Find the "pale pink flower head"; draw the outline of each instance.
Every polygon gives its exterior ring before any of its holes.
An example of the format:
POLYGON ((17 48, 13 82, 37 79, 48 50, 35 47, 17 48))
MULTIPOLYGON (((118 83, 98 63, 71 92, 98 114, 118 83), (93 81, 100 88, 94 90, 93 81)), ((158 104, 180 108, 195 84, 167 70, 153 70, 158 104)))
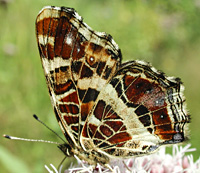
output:
MULTIPOLYGON (((159 151, 154 154, 141 157, 134 157, 129 159, 121 160, 116 160, 110 163, 110 165, 112 168, 114 172, 119 173, 130 173, 128 172, 137 173, 189 173, 193 173, 200 172, 200 157, 195 163, 192 155, 186 155, 187 152, 195 151, 196 149, 192 148, 191 147, 190 143, 184 147, 178 147, 177 145, 173 145, 173 149, 172 154, 167 154, 165 151, 165 147, 161 148, 159 151)), ((68 173, 74 173, 78 172, 87 173, 108 173, 112 171, 108 169, 99 164, 98 163, 96 167, 89 165, 75 156, 76 160, 77 158, 78 164, 76 165, 71 165, 68 169, 63 172, 68 173)), ((62 169, 62 167, 58 171, 53 165, 49 165, 52 167, 53 171, 50 169, 45 165, 45 167, 48 171, 50 173, 60 173, 62 169)))

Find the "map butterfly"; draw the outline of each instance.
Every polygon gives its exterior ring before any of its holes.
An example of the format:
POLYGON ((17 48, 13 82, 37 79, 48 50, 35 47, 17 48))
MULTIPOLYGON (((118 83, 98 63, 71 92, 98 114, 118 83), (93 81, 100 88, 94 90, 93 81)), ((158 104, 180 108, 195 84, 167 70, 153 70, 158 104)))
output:
POLYGON ((181 143, 187 138, 185 132, 190 118, 186 110, 185 99, 183 93, 184 88, 180 79, 166 76, 157 70, 148 63, 141 61, 135 60, 122 63, 122 57, 121 52, 118 46, 109 34, 92 30, 72 8, 48 6, 43 8, 37 17, 36 22, 36 31, 38 46, 51 100, 55 113, 57 119, 61 129, 66 138, 67 142, 58 146, 63 151, 66 156, 71 156, 75 155, 93 165, 99 163, 106 166, 114 158, 126 158, 154 153, 161 145, 170 144, 181 143))

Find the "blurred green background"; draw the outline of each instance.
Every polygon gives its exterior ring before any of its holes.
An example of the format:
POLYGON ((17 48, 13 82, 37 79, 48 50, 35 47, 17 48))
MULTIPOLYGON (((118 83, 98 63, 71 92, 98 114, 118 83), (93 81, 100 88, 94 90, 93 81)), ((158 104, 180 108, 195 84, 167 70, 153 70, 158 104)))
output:
MULTIPOLYGON (((170 1, 152 1, 144 0, 140 1, 126 0, 103 0, 99 1, 89 0, 70 0, 72 1, 62 0, 0 0, 0 107, 0 134, 7 134, 20 137, 41 139, 62 142, 52 133, 32 118, 32 114, 37 114, 41 120, 42 120, 62 136, 63 136, 55 118, 50 102, 37 47, 35 35, 35 20, 38 13, 43 6, 50 5, 71 7, 75 8, 89 26, 98 31, 104 31, 112 35, 114 39, 118 44, 122 51, 124 61, 136 59, 144 60, 150 62, 158 69, 164 71, 167 75, 172 76, 180 77, 184 83, 185 87, 185 95, 187 99, 188 110, 192 116, 192 121, 190 127, 191 140, 189 142, 198 150, 192 154, 196 160, 200 154, 200 119, 198 116, 200 105, 200 1, 184 0, 170 1)), ((38 143, 17 141, 11 141, 1 138, 0 141, 0 168, 2 172, 45 172, 44 164, 48 165, 51 163, 56 166, 60 163, 64 156, 53 144, 38 143)), ((67 159, 65 163, 69 163, 74 159, 67 159)))

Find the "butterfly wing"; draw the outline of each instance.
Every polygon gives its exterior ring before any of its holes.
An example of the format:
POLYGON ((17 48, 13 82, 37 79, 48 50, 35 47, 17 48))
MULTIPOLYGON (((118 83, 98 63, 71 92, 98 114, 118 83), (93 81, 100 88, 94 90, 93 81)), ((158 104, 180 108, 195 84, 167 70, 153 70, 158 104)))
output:
MULTIPOLYGON (((42 63, 45 74, 51 100, 57 119, 62 130, 70 145, 74 148, 83 147, 84 151, 98 151, 94 153, 102 153, 111 156, 129 157, 127 156, 146 154, 154 152, 160 145, 178 143, 185 140, 185 124, 190 121, 185 108, 185 100, 182 93, 183 87, 179 79, 170 78, 159 72, 148 64, 141 61, 132 61, 121 65, 121 54, 119 48, 110 35, 94 31, 82 21, 82 19, 72 8, 58 7, 45 7, 39 14, 36 20, 36 34, 42 63)), ((95 154, 92 158, 96 158, 95 154)))
POLYGON ((141 61, 132 61, 122 65, 121 67, 107 85, 102 90, 99 95, 93 110, 87 120, 84 129, 83 129, 81 141, 86 150, 94 149, 112 156, 127 157, 135 155, 149 154, 153 152, 161 145, 179 143, 185 140, 185 124, 189 122, 189 117, 185 108, 185 100, 183 94, 183 87, 180 80, 181 79, 166 77, 163 73, 159 72, 148 64, 141 61))
POLYGON ((89 113, 93 106, 95 101, 101 90, 114 74, 121 62, 121 55, 117 45, 112 39, 110 35, 94 31, 83 22, 81 17, 71 8, 59 7, 45 7, 40 12, 36 20, 36 32, 38 45, 41 59, 52 103, 57 119, 62 130, 69 143, 72 145, 78 144, 80 140, 80 133, 82 128, 89 113))

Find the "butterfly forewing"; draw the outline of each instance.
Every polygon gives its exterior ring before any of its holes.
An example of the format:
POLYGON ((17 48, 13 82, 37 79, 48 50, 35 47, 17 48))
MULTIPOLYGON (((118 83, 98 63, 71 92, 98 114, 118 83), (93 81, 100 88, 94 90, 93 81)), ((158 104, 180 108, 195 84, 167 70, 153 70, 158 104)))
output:
POLYGON ((79 142, 79 136, 83 125, 89 113, 92 108, 97 97, 101 89, 114 74, 120 63, 121 59, 121 55, 116 43, 112 40, 111 36, 104 33, 96 32, 87 27, 82 21, 82 19, 72 8, 67 8, 47 7, 42 10, 38 16, 36 22, 36 30, 39 49, 44 70, 53 106, 54 106, 57 117, 60 124, 65 133, 68 133, 74 142, 79 142))

